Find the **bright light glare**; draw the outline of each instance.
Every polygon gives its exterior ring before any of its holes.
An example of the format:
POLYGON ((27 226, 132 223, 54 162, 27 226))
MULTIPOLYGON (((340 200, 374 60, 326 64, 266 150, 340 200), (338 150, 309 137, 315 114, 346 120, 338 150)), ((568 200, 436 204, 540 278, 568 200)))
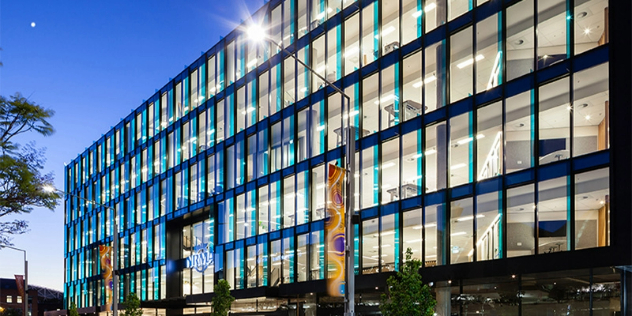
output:
POLYGON ((41 188, 46 192, 47 192, 51 193, 56 191, 55 187, 54 187, 51 185, 46 185, 41 188))
POLYGON ((266 36, 265 32, 261 27, 257 25, 252 25, 254 26, 250 26, 247 33, 250 40, 257 41, 262 41, 266 36))

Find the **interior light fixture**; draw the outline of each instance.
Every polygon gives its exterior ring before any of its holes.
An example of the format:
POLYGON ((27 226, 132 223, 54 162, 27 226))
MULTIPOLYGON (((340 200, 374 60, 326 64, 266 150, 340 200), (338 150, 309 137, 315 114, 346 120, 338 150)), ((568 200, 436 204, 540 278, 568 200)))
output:
MULTIPOLYGON (((383 30, 381 35, 382 37, 386 36, 391 33, 395 31, 396 30, 394 26, 390 26, 383 30)), ((380 34, 375 35, 376 40, 377 39, 379 39, 380 34)))
POLYGON ((584 28, 584 33, 585 35, 589 35, 591 32, 590 28, 586 28, 585 30, 584 28))
POLYGON ((393 99, 394 99, 394 95, 392 94, 385 96, 380 100, 376 100, 374 103, 374 104, 379 105, 380 103, 384 103, 389 101, 393 99))
POLYGON ((591 116, 590 115, 586 115, 585 118, 586 120, 590 120, 591 116))
POLYGON ((452 168, 449 169, 454 170, 459 169, 467 166, 466 165, 465 163, 459 163, 461 164, 457 164, 450 167, 452 168))
POLYGON ((424 13, 422 12, 424 11, 421 10, 417 11, 413 13, 412 12, 412 17, 414 18, 418 18, 424 13))
POLYGON ((250 68, 256 65, 257 64, 257 60, 256 58, 254 59, 247 64, 247 67, 250 68))
MULTIPOLYGON (((469 59, 458 64, 457 65, 458 68, 461 69, 468 66, 472 65, 474 63, 474 59, 472 58, 469 59)), ((475 57, 476 62, 477 61, 479 61, 485 58, 484 57, 481 53, 475 57)))
POLYGON ((317 127, 317 131, 323 131, 325 129, 325 125, 321 125, 317 127))
POLYGON ((436 153, 437 151, 434 149, 429 149, 431 150, 427 150, 425 153, 426 156, 428 156, 436 153))
MULTIPOLYGON (((463 221, 466 221, 473 220, 474 217, 472 216, 465 216, 463 217, 458 218, 455 220, 459 222, 463 221)), ((477 218, 482 218, 486 216, 482 214, 481 214, 480 214, 475 217, 477 218)))
POLYGON ((436 8, 436 3, 431 3, 427 5, 426 4, 425 11, 428 12, 436 8))
POLYGON ((463 231, 464 232, 460 232, 452 233, 451 236, 459 236, 466 235, 467 233, 463 231))

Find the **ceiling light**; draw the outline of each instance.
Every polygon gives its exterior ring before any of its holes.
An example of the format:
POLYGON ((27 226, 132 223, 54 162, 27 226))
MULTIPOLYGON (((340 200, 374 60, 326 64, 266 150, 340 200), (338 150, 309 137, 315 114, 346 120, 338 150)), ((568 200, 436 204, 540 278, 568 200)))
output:
POLYGON ((466 165, 465 163, 461 163, 459 164, 454 165, 449 169, 454 170, 459 169, 467 166, 466 165))
POLYGON ((590 115, 586 115, 585 118, 586 120, 590 120, 591 116, 590 118, 590 115))
MULTIPOLYGON (((457 218, 456 221, 464 221, 473 220, 474 217, 472 216, 465 216, 463 217, 457 218)), ((475 217, 477 218, 481 218, 486 216, 482 214, 481 214, 480 214, 475 217)))
POLYGON ((413 13, 412 12, 412 17, 414 18, 418 18, 422 15, 423 11, 422 10, 418 10, 420 11, 417 11, 413 13))
POLYGON ((257 64, 257 60, 256 58, 254 59, 247 64, 247 67, 250 68, 256 65, 257 64))
POLYGON ((415 88, 420 88, 423 84, 423 80, 422 82, 421 80, 417 82, 412 85, 414 89, 415 88))
POLYGON ((457 236, 466 235, 467 233, 463 231, 464 232, 460 232, 452 233, 451 236, 457 236))
POLYGON ((514 45, 518 46, 523 44, 524 42, 524 40, 520 39, 518 41, 517 39, 514 43, 514 45))
POLYGON ((321 125, 317 127, 317 131, 323 131, 325 129, 325 125, 321 125))
POLYGON ((436 8, 436 4, 435 3, 431 3, 429 4, 425 7, 425 11, 428 12, 436 8))
POLYGON ((472 141, 473 139, 473 137, 468 137, 468 138, 457 141, 457 144, 460 145, 468 143, 472 141))
POLYGON ((326 67, 327 66, 323 65, 317 68, 316 69, 315 71, 318 73, 322 73, 326 68, 326 67))
POLYGON ((428 77, 424 80, 425 85, 426 84, 428 84, 436 80, 438 78, 434 75, 432 75, 428 77))
POLYGON ((577 18, 583 18, 587 16, 588 15, 587 12, 581 12, 577 14, 577 18))
MULTIPOLYGON (((391 33, 395 31, 396 30, 394 26, 390 26, 388 27, 382 31, 382 37, 386 36, 391 33)), ((375 38, 378 39, 380 35, 378 34, 379 35, 375 35, 375 38)))
MULTIPOLYGON (((457 65, 458 68, 461 69, 468 66, 472 65, 474 61, 475 60, 471 58, 458 64, 457 65)), ((484 55, 480 54, 475 57, 476 61, 480 61, 480 60, 484 59, 484 55)))
POLYGON ((428 156, 436 153, 437 151, 434 149, 429 149, 431 150, 427 150, 425 153, 426 156, 428 156))
POLYGON ((586 28, 584 31, 585 36, 586 35, 589 35, 591 31, 590 28, 586 28))
POLYGON ((415 239, 413 240, 408 240, 404 242, 406 243, 415 243, 423 241, 422 239, 415 239))

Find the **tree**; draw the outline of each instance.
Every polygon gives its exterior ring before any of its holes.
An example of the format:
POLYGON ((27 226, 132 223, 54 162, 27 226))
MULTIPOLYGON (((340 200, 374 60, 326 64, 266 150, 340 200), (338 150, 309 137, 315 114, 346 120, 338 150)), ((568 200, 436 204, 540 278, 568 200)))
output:
POLYGON ((409 247, 406 252, 406 261, 401 270, 394 276, 390 276, 387 280, 387 290, 385 294, 382 293, 380 309, 383 315, 394 316, 407 316, 411 315, 432 316, 434 313, 434 309, 436 302, 431 293, 430 287, 422 282, 421 275, 417 272, 421 266, 421 261, 417 259, 412 259, 412 251, 409 247))
POLYGON ((219 280, 218 284, 215 287, 215 295, 212 299, 212 303, 211 304, 213 309, 212 316, 227 316, 230 309, 232 302, 236 299, 230 295, 230 287, 229 283, 225 280, 219 280))
POLYGON ((125 316, 141 316, 143 315, 143 311, 140 307, 140 301, 136 293, 132 292, 126 297, 125 304, 125 316))
POLYGON ((76 305, 73 301, 68 311, 68 316, 79 316, 76 305))
MULTIPOLYGON (((32 212, 34 207, 43 207, 53 210, 57 204, 56 200, 61 196, 55 192, 45 192, 42 187, 53 184, 53 177, 51 173, 41 174, 45 164, 44 149, 36 149, 34 143, 29 143, 22 147, 15 141, 15 137, 28 132, 34 132, 44 136, 50 136, 54 131, 53 127, 47 120, 54 115, 54 111, 42 107, 28 100, 18 93, 8 99, 0 96, 0 218, 9 215, 14 215, 32 212)), ((0 245, 12 245, 10 236, 27 232, 28 226, 25 220, 16 220, 0 223, 0 245)))

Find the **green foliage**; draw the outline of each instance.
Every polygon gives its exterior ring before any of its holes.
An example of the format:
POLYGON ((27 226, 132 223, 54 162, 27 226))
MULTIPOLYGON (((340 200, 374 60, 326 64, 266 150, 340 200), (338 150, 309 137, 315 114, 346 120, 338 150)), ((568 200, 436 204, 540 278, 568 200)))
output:
POLYGON ((22 316, 23 314, 22 310, 20 309, 12 308, 8 308, 4 309, 0 308, 0 316, 22 316))
POLYGON ((77 309, 76 303, 72 302, 70 307, 68 311, 68 316, 79 316, 77 309))
MULTIPOLYGON (((43 207, 53 210, 57 204, 56 200, 60 197, 58 193, 43 191, 42 187, 53 184, 53 174, 41 174, 45 164, 44 150, 35 148, 34 143, 28 143, 24 147, 13 141, 14 137, 27 132, 34 132, 44 136, 51 135, 54 131, 53 126, 46 120, 53 116, 54 112, 29 101, 19 94, 15 94, 8 99, 0 96, 0 217, 32 212, 33 207, 43 207)), ((11 245, 9 236, 24 233, 28 231, 27 221, 15 219, 8 222, 0 222, 0 245, 11 245)))
POLYGON ((406 261, 401 269, 396 276, 390 276, 387 281, 387 289, 386 293, 382 294, 380 309, 383 315, 394 316, 408 316, 412 315, 431 316, 434 314, 434 309, 436 302, 432 296, 431 291, 428 285, 423 284, 421 276, 418 271, 421 266, 421 261, 416 259, 412 259, 412 251, 409 247, 406 252, 406 261))
POLYGON ((215 287, 214 293, 215 295, 212 299, 211 306, 212 304, 213 310, 210 316, 227 316, 230 309, 232 302, 236 299, 230 295, 230 287, 229 283, 225 280, 219 280, 218 284, 215 287))
POLYGON ((140 301, 136 293, 132 292, 126 297, 125 302, 125 316, 142 316, 143 313, 141 308, 140 307, 140 301))

